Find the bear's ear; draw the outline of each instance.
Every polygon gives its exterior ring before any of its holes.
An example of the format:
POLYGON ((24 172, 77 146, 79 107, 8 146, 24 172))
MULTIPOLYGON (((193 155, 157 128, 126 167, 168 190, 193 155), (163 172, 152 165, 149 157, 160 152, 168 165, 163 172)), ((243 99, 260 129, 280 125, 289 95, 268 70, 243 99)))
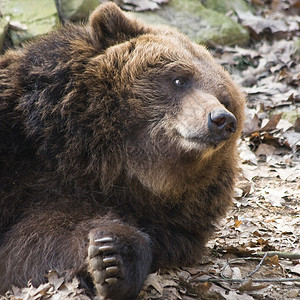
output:
POLYGON ((90 24, 92 31, 93 38, 96 38, 96 41, 101 44, 102 47, 105 48, 125 41, 147 32, 145 26, 133 18, 130 18, 129 16, 122 12, 120 8, 115 4, 111 2, 109 2, 99 6, 91 15, 89 19, 90 24))

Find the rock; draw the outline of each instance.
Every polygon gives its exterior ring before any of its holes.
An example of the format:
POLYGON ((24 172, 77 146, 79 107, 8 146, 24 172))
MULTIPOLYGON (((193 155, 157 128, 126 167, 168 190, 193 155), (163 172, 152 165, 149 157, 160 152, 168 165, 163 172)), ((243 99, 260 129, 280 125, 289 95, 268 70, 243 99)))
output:
POLYGON ((99 1, 97 0, 55 0, 55 2, 60 18, 63 22, 66 20, 76 21, 83 20, 87 19, 91 11, 92 11, 99 5, 99 1))
POLYGON ((11 0, 9 1, 4 1, 3 7, 1 7, 1 11, 4 16, 9 16, 11 19, 12 29, 9 29, 9 34, 14 45, 16 46, 29 39, 35 36, 41 35, 46 33, 50 31, 57 23, 57 15, 55 5, 53 0, 38 0, 40 1, 32 0, 21 1, 19 0, 11 0))
POLYGON ((232 1, 224 0, 205 0, 204 2, 205 7, 221 13, 226 13, 231 10, 236 11, 252 11, 252 8, 246 1, 242 0, 230 0, 232 1))
POLYGON ((177 27, 181 31, 185 33, 197 43, 211 44, 230 45, 243 44, 247 43, 249 39, 249 35, 248 31, 228 17, 223 14, 207 8, 202 5, 199 0, 172 0, 169 4, 162 7, 161 9, 154 12, 145 12, 141 13, 137 12, 133 14, 151 24, 165 24, 177 27))
POLYGON ((1 53, 4 40, 6 36, 7 31, 9 23, 9 18, 6 18, 0 17, 0 53, 1 53))

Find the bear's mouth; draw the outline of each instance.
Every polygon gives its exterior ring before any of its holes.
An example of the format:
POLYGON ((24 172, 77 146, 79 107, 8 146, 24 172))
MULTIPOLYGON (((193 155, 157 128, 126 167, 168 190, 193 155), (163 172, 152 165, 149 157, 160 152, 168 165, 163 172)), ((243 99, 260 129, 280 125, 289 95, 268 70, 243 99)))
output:
POLYGON ((189 138, 184 138, 188 141, 192 143, 194 143, 198 145, 206 146, 208 148, 217 148, 221 143, 222 145, 222 141, 217 142, 209 141, 202 137, 187 137, 189 138))
POLYGON ((206 151, 210 149, 210 150, 218 148, 222 143, 218 142, 214 142, 208 139, 210 138, 203 136, 183 136, 180 132, 176 131, 176 136, 181 147, 185 149, 186 150, 191 150, 206 151))

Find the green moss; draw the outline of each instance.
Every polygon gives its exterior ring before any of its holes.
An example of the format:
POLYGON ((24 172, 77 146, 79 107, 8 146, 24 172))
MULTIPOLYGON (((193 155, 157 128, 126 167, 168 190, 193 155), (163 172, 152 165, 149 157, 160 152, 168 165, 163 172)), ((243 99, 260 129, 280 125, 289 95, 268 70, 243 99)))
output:
POLYGON ((172 0, 169 5, 172 7, 173 7, 192 14, 201 12, 204 8, 204 6, 199 2, 201 1, 189 0, 172 0))
POLYGON ((231 10, 248 11, 250 10, 251 11, 252 9, 246 1, 242 0, 229 0, 231 1, 225 0, 203 0, 205 7, 216 11, 218 12, 225 13, 231 10))
POLYGON ((295 52, 294 53, 295 57, 298 57, 299 59, 300 55, 300 38, 299 38, 295 40, 294 45, 295 52))
POLYGON ((282 116, 281 118, 288 121, 293 124, 294 124, 296 120, 299 116, 300 115, 296 112, 298 111, 293 110, 295 111, 289 111, 283 112, 282 116))
POLYGON ((246 29, 241 26, 233 21, 233 20, 222 14, 209 9, 203 9, 199 14, 200 20, 200 24, 206 29, 201 32, 198 32, 194 39, 198 42, 211 42, 223 45, 226 44, 230 45, 239 44, 243 44, 247 42, 249 38, 249 35, 246 29))

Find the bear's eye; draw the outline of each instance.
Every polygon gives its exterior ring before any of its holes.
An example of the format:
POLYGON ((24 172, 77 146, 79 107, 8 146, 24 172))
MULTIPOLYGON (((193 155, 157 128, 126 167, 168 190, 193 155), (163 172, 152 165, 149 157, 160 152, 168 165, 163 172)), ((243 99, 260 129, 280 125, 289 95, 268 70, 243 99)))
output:
POLYGON ((227 101, 223 102, 220 103, 227 109, 229 109, 230 105, 231 104, 227 101))
POLYGON ((229 96, 227 95, 223 96, 221 96, 218 98, 222 105, 227 109, 231 108, 230 107, 230 101, 231 103, 229 96))
POLYGON ((180 78, 177 78, 173 80, 173 84, 178 87, 184 87, 186 85, 186 81, 180 78))

